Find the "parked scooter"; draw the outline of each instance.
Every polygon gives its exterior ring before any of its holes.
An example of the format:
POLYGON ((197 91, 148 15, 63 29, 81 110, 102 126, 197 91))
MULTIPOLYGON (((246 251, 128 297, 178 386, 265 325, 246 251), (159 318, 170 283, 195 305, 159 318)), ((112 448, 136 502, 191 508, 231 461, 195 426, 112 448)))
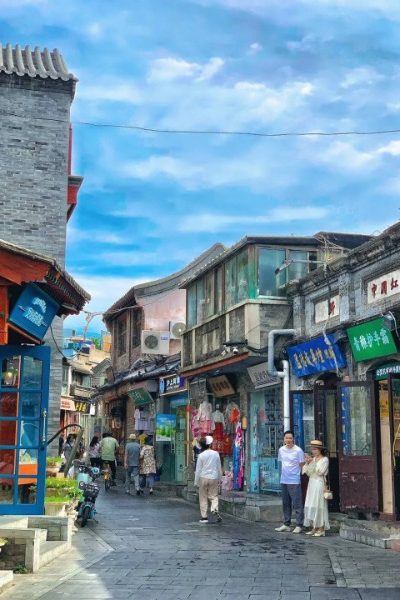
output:
POLYGON ((90 467, 84 464, 79 464, 77 480, 79 489, 83 492, 84 499, 78 504, 77 511, 78 511, 77 520, 80 524, 83 528, 89 519, 94 519, 96 514, 95 502, 99 492, 99 486, 95 481, 100 475, 100 469, 96 467, 90 467))

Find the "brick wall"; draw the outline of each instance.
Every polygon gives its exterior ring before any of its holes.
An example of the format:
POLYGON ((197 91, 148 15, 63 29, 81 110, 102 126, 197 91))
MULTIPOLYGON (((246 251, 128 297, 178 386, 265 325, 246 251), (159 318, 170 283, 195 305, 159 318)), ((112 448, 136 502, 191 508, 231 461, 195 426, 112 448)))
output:
MULTIPOLYGON (((72 97, 72 83, 56 80, 22 77, 0 73, 0 208, 2 216, 0 220, 0 238, 53 257, 64 267, 65 260, 66 217, 67 213, 67 172, 69 125, 69 113, 72 97), (39 120, 43 116, 51 120, 39 120)), ((50 437, 58 428, 62 372, 61 363, 62 357, 54 348, 52 337, 48 335, 46 341, 53 348, 51 369, 49 431, 50 437)), ((53 322, 53 331, 58 344, 62 345, 62 324, 59 318, 53 322)))

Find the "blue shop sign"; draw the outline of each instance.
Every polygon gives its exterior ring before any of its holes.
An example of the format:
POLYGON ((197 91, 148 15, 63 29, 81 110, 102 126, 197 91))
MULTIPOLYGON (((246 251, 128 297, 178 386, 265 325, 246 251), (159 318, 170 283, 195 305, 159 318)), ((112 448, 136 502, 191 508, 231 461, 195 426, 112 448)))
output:
POLYGON ((58 311, 60 305, 51 297, 35 284, 28 284, 23 290, 11 312, 8 321, 39 340, 43 339, 46 333, 58 311))
POLYGON ((342 368, 346 366, 346 360, 339 347, 334 341, 333 334, 326 335, 330 343, 328 344, 323 335, 317 338, 301 344, 287 348, 289 359, 294 372, 297 377, 302 377, 326 371, 336 370, 337 367, 342 368))

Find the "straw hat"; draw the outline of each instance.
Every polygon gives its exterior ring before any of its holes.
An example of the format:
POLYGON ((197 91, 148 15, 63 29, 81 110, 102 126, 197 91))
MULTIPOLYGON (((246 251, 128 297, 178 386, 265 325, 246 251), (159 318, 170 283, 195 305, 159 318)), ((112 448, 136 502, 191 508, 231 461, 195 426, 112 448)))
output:
POLYGON ((136 434, 130 434, 128 438, 129 440, 134 441, 138 438, 137 437, 136 434))
POLYGON ((312 447, 316 447, 321 449, 325 448, 324 447, 323 443, 319 440, 313 440, 310 442, 310 446, 312 447))

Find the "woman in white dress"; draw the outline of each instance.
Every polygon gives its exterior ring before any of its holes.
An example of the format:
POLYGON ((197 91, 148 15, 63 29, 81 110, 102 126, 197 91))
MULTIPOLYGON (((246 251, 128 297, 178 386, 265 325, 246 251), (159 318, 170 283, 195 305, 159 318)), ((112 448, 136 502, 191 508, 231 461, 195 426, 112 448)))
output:
POLYGON ((326 455, 322 442, 318 440, 314 440, 310 444, 312 456, 305 454, 305 464, 302 472, 308 476, 309 480, 305 504, 305 514, 304 525, 312 528, 306 535, 311 535, 315 537, 325 536, 325 531, 330 529, 328 513, 328 505, 327 501, 324 497, 325 483, 329 468, 329 461, 326 455))

